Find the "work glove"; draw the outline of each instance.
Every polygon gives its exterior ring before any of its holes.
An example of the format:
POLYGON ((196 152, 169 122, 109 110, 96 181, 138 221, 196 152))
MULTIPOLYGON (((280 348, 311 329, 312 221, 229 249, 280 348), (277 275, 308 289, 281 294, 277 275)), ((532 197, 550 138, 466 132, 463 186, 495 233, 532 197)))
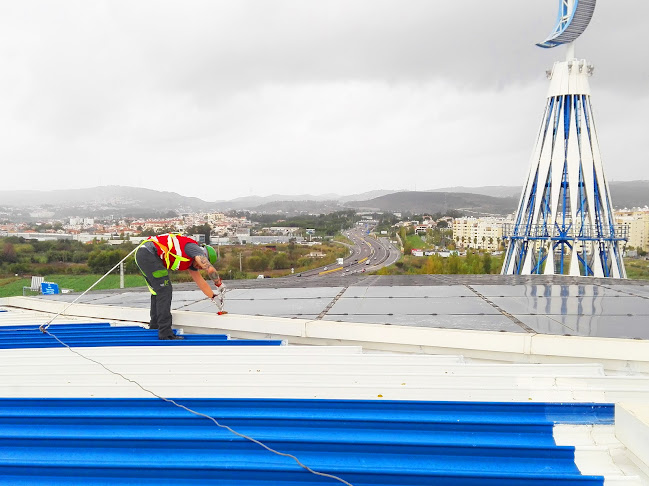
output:
POLYGON ((217 288, 221 293, 225 291, 225 285, 220 277, 218 279, 214 281, 214 283, 217 288))

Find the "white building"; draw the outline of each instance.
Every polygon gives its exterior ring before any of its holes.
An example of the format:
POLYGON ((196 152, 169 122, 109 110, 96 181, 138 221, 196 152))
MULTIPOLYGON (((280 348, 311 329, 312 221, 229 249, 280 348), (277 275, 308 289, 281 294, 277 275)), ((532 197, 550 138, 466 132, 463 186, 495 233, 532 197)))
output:
POLYGON ((512 221, 507 218, 487 217, 483 218, 466 217, 464 218, 456 218, 453 222, 453 239, 457 246, 464 248, 471 248, 484 249, 493 251, 497 250, 502 240, 503 230, 503 224, 510 222, 512 221))
POLYGON ((649 252, 649 206, 642 208, 635 208, 630 210, 624 209, 615 212, 615 218, 616 224, 626 226, 628 235, 627 247, 631 247, 644 250, 649 252))

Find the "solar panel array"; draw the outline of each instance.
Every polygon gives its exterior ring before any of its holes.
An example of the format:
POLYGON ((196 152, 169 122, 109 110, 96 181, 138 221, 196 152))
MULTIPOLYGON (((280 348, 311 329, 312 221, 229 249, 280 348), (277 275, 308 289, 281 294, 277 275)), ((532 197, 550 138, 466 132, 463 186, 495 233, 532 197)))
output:
MULTIPOLYGON (((641 283, 605 281, 597 284, 591 283, 553 283, 508 285, 509 280, 476 276, 441 276, 448 284, 433 283, 431 278, 412 278, 410 286, 403 285, 400 280, 388 277, 372 276, 371 282, 350 280, 350 285, 337 285, 321 287, 268 287, 234 288, 226 294, 226 309, 232 314, 255 315, 335 321, 402 325, 437 328, 466 329, 522 333, 532 332, 545 334, 649 339, 649 286, 641 283)), ((81 302, 107 305, 149 308, 149 297, 145 292, 94 292, 83 298, 81 302)), ((215 306, 189 285, 179 285, 174 292, 173 309, 213 313, 215 306)), ((74 296, 64 295, 59 300, 72 300, 74 296)), ((231 282, 232 286, 249 284, 245 282, 231 282)), ((294 286, 300 279, 293 279, 294 286)))

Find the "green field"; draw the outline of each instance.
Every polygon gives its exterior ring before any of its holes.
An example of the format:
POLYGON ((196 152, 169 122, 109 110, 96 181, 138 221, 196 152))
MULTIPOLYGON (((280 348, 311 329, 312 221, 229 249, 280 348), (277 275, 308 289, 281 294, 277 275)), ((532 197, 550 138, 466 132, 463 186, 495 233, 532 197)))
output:
MULTIPOLYGON (((44 277, 46 281, 58 284, 61 289, 70 289, 75 292, 82 292, 86 290, 98 280, 102 276, 91 274, 74 276, 61 274, 63 275, 48 275, 44 277)), ((23 296, 23 287, 28 287, 31 283, 31 278, 16 278, 6 278, 0 279, 0 297, 19 296, 23 296)), ((117 289, 120 288, 120 276, 111 274, 106 277, 93 288, 93 290, 117 289)), ((125 287, 146 287, 145 279, 140 275, 125 275, 125 287)))
POLYGON ((425 249, 430 248, 430 245, 425 242, 420 236, 415 234, 411 234, 406 236, 406 243, 410 248, 425 249))
POLYGON ((627 277, 630 279, 644 279, 649 280, 649 260, 631 259, 625 259, 624 262, 627 273, 627 277))
POLYGON ((354 246, 353 245, 353 241, 341 234, 336 234, 333 239, 334 241, 343 243, 354 246))

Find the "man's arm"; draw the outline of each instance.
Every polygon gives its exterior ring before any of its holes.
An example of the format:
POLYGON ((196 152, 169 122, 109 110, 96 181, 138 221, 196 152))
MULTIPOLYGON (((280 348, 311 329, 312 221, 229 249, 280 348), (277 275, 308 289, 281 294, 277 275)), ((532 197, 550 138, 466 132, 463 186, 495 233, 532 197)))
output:
POLYGON ((205 270, 209 277, 215 284, 219 288, 222 284, 222 282, 217 271, 210 263, 206 256, 200 255, 194 258, 194 266, 199 268, 205 270))
POLYGON ((193 270, 188 270, 192 278, 201 291, 209 298, 213 298, 215 294, 208 284, 202 276, 199 271, 193 270))

